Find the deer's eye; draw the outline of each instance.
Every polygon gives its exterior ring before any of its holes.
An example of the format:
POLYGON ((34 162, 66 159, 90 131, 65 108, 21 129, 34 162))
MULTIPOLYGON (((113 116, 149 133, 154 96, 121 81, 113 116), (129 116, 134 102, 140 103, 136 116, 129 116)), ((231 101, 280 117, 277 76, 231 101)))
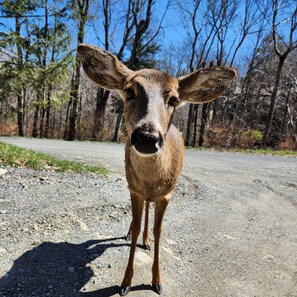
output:
POLYGON ((175 96, 173 96, 169 98, 168 103, 169 106, 175 107, 179 101, 179 98, 175 96))
POLYGON ((130 87, 129 87, 125 89, 124 88, 124 92, 126 96, 126 99, 129 100, 135 99, 135 94, 134 90, 130 87))

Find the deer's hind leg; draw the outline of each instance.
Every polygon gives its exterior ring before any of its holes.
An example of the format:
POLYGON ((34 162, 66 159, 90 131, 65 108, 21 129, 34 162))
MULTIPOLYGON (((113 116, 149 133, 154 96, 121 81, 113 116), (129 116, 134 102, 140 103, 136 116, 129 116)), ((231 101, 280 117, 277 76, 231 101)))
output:
POLYGON ((145 219, 143 235, 143 247, 148 250, 152 249, 150 248, 149 233, 148 229, 149 230, 148 226, 149 222, 149 213, 150 203, 147 199, 146 203, 145 212, 145 219))
MULTIPOLYGON (((145 218, 143 236, 143 245, 144 249, 149 250, 151 250, 150 245, 149 234, 149 230, 148 226, 149 222, 149 211, 150 203, 147 199, 146 203, 145 212, 145 218)), ((129 229, 126 239, 130 241, 132 238, 132 232, 133 218, 132 220, 129 229)))
POLYGON ((127 234, 126 239, 127 241, 131 241, 132 239, 132 232, 133 218, 130 224, 129 230, 127 234))

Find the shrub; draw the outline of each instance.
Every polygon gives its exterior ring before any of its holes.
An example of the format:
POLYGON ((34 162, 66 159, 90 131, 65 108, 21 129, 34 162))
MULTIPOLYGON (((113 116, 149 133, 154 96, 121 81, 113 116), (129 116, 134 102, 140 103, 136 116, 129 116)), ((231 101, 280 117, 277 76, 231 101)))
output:
POLYGON ((258 147, 260 146, 263 135, 263 132, 258 130, 248 129, 247 131, 243 131, 240 133, 240 137, 239 146, 242 148, 247 148, 258 147))

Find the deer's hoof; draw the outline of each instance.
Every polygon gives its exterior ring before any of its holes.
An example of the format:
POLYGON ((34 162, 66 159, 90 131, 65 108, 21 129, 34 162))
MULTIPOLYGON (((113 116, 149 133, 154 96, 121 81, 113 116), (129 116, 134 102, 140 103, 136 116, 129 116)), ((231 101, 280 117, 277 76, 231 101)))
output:
POLYGON ((150 251, 151 249, 150 244, 143 244, 143 248, 146 250, 150 251))
POLYGON ((123 287, 125 286, 121 286, 120 288, 119 295, 122 296, 126 296, 129 292, 131 287, 129 286, 123 287))
POLYGON ((154 290, 157 294, 162 295, 162 288, 161 284, 152 284, 153 290, 153 292, 154 290))
POLYGON ((132 239, 132 234, 130 233, 128 233, 126 237, 127 242, 128 241, 131 241, 132 239))

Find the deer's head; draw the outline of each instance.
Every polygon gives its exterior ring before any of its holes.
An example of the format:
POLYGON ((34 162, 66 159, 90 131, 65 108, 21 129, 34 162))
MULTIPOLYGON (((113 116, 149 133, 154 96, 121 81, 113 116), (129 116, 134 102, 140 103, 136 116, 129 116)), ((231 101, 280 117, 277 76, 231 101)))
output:
POLYGON ((220 67, 213 67, 199 70, 188 75, 183 76, 177 79, 157 70, 147 69, 136 71, 132 71, 119 61, 114 55, 100 48, 93 46, 81 44, 78 48, 78 52, 84 69, 87 75, 101 87, 110 90, 117 90, 121 92, 125 105, 125 116, 127 131, 132 145, 137 153, 142 156, 150 156, 159 152, 163 148, 168 130, 169 130, 175 109, 184 102, 197 103, 203 103, 211 101, 222 95, 237 73, 230 68, 220 67))

